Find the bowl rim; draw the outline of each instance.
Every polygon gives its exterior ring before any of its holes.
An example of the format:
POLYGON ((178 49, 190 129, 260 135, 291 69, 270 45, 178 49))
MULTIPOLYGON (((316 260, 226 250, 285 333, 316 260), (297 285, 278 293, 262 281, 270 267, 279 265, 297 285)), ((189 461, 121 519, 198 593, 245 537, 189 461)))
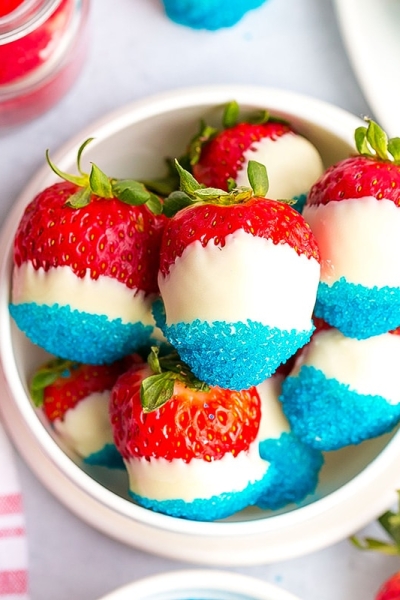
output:
MULTIPOLYGON (((49 184, 56 178, 45 164, 22 190, 1 231, 0 248, 0 359, 4 378, 10 398, 0 408, 13 441, 37 475, 62 501, 67 502, 48 480, 42 469, 31 460, 28 452, 19 438, 16 431, 22 428, 38 446, 41 455, 75 485, 85 495, 89 496, 98 506, 99 510, 114 511, 123 517, 151 528, 185 536, 211 537, 258 536, 306 525, 307 529, 328 513, 334 525, 316 536, 313 543, 303 541, 304 546, 311 550, 322 547, 339 540, 362 526, 388 508, 395 500, 396 481, 400 482, 396 461, 400 454, 400 435, 396 435, 373 461, 351 480, 324 497, 286 513, 253 520, 208 523, 179 519, 153 512, 128 501, 109 490, 89 476, 68 457, 49 434, 43 436, 44 428, 33 408, 27 409, 27 398, 11 351, 11 322, 8 312, 10 284, 12 238, 23 210, 29 199, 45 185, 49 184), (361 505, 358 499, 366 494, 369 501, 361 505)), ((83 138, 94 137, 91 148, 127 127, 152 116, 194 106, 214 106, 225 103, 233 98, 243 105, 268 106, 271 110, 295 114, 300 119, 330 132, 352 145, 354 128, 363 123, 361 119, 324 101, 288 91, 256 86, 222 85, 177 89, 134 102, 102 117, 74 136, 55 153, 53 160, 62 169, 73 161, 83 138)), ((85 520, 100 528, 81 506, 75 506, 71 499, 67 504, 85 520)), ((99 526, 113 537, 108 527, 104 524, 99 526)), ((292 556, 300 551, 292 548, 292 556)))
POLYGON ((298 597, 273 584, 248 575, 220 570, 198 569, 191 569, 187 570, 178 570, 146 577, 121 587, 100 599, 101 600, 127 600, 132 597, 138 600, 154 600, 154 594, 182 591, 190 593, 205 591, 210 592, 230 592, 244 594, 250 600, 300 600, 298 597), (201 588, 195 591, 195 587, 201 588))

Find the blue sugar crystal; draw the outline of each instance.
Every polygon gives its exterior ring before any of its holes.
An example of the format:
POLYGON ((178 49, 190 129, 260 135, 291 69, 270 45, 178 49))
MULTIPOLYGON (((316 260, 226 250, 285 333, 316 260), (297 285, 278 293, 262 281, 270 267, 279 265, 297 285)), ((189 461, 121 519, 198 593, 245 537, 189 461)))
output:
POLYGON ((107 316, 87 313, 72 309, 68 306, 61 306, 57 304, 50 306, 33 303, 10 304, 10 312, 17 325, 33 343, 43 348, 48 352, 58 357, 88 364, 106 364, 111 363, 132 353, 146 345, 153 331, 153 326, 146 326, 141 323, 123 323, 121 319, 109 320, 107 316))
POLYGON ((260 7, 266 0, 163 0, 166 13, 169 18, 179 24, 195 29, 216 30, 233 26, 249 11, 260 7))
POLYGON ((264 479, 250 484, 243 490, 239 491, 225 492, 219 495, 208 498, 199 498, 189 502, 179 499, 170 499, 161 501, 143 497, 130 491, 129 494, 135 502, 144 507, 154 511, 176 517, 199 521, 213 521, 225 518, 249 506, 254 505, 265 487, 264 479))
POLYGON ((102 449, 83 458, 83 462, 89 465, 98 466, 102 466, 107 467, 113 469, 125 469, 125 465, 121 455, 114 444, 110 443, 105 445, 102 449))
POLYGON ((323 282, 319 284, 315 309, 315 315, 341 331, 345 336, 360 339, 364 339, 390 331, 400 326, 400 289, 386 286, 380 288, 376 287, 368 288, 362 285, 350 283, 343 277, 330 286, 323 282))
POLYGON ((323 463, 323 457, 321 452, 304 444, 291 433, 284 432, 278 439, 267 439, 260 442, 259 449, 261 458, 269 462, 270 466, 265 481, 265 488, 256 504, 261 508, 275 510, 283 507, 290 503, 299 503, 309 494, 314 492, 318 482, 318 475, 323 463))
POLYGON ((262 382, 273 374, 277 368, 308 342, 314 329, 312 322, 308 331, 286 331, 270 327, 254 321, 232 323, 221 321, 210 323, 196 320, 191 323, 178 323, 167 327, 161 301, 156 301, 152 309, 157 323, 170 343, 175 347, 182 360, 188 364, 196 377, 210 385, 235 390, 247 389, 262 382))
POLYGON ((396 405, 390 404, 385 398, 378 395, 362 395, 350 389, 348 385, 344 384, 333 378, 326 378, 322 371, 310 366, 302 366, 297 377, 288 377, 283 383, 280 397, 285 415, 290 423, 293 433, 306 444, 323 451, 336 450, 348 445, 358 444, 363 441, 391 431, 400 422, 400 404, 396 405))

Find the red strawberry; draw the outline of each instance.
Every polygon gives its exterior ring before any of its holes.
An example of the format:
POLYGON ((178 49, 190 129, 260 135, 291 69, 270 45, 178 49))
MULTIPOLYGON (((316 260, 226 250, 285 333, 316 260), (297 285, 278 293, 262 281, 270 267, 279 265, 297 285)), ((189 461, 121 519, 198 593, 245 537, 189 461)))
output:
POLYGON ((39 193, 26 209, 19 224, 14 243, 14 285, 11 312, 18 325, 32 341, 54 355, 85 363, 97 364, 116 360, 136 350, 146 342, 153 329, 153 323, 150 312, 151 303, 158 292, 157 277, 159 250, 165 219, 160 213, 162 209, 160 199, 146 190, 142 184, 132 181, 110 179, 93 164, 90 176, 81 171, 80 157, 86 141, 78 152, 78 176, 69 175, 60 171, 49 161, 54 171, 66 180, 51 186, 39 193))
POLYGON ((237 392, 215 387, 210 388, 205 384, 196 380, 185 365, 179 361, 179 357, 169 356, 156 360, 158 365, 155 373, 148 364, 135 365, 118 379, 112 391, 110 410, 115 442, 123 457, 127 460, 133 457, 140 458, 162 458, 169 461, 180 459, 187 463, 195 458, 210 462, 221 458, 228 453, 237 456, 241 451, 246 451, 255 439, 258 432, 260 420, 260 400, 255 388, 241 392, 237 392))
POLYGON ((261 415, 260 398, 255 387, 243 392, 236 392, 216 387, 210 387, 195 378, 186 364, 182 362, 176 353, 160 358, 154 348, 147 364, 134 366, 119 378, 112 390, 110 412, 115 444, 124 459, 129 477, 129 492, 133 499, 144 507, 173 516, 208 521, 226 517, 250 505, 254 505, 268 484, 269 464, 260 457, 258 435, 261 415))
POLYGON ((252 115, 246 120, 240 116, 240 109, 236 102, 231 102, 225 108, 223 119, 224 130, 219 131, 203 124, 199 133, 192 141, 188 151, 194 177, 201 183, 209 187, 216 187, 227 191, 231 181, 236 181, 238 185, 248 185, 246 174, 249 160, 255 160, 267 166, 270 182, 269 197, 274 199, 285 198, 295 198, 300 205, 295 207, 299 209, 303 206, 310 186, 323 172, 322 161, 315 147, 302 136, 298 135, 289 123, 271 117, 267 111, 258 111, 258 115, 252 115))
POLYGON ((30 391, 33 402, 37 407, 42 409, 47 418, 65 444, 88 463, 116 467, 121 467, 123 462, 114 445, 109 417, 109 404, 110 392, 118 377, 130 367, 137 358, 132 356, 109 365, 86 365, 60 359, 51 360, 37 370, 30 384, 30 391))
POLYGON ((182 191, 169 195, 164 208, 168 215, 182 207, 168 223, 164 232, 161 250, 159 284, 165 307, 165 323, 159 314, 158 321, 166 337, 200 380, 229 389, 245 389, 262 382, 308 340, 313 328, 311 321, 319 275, 318 248, 307 224, 299 213, 285 203, 266 199, 265 167, 251 161, 248 174, 255 190, 239 188, 227 193, 221 190, 204 188, 178 165, 182 180, 182 191), (292 300, 297 295, 299 302, 295 311, 292 300))
POLYGON ((388 579, 379 590, 376 596, 376 600, 400 600, 400 572, 397 572, 388 579))
POLYGON ((367 126, 358 128, 355 133, 355 141, 359 155, 347 158, 330 167, 311 189, 303 213, 315 235, 321 251, 321 277, 315 313, 348 337, 362 339, 388 332, 400 325, 400 271, 397 258, 400 247, 400 211, 396 210, 400 203, 400 145, 398 137, 390 140, 379 126, 370 119, 367 126))

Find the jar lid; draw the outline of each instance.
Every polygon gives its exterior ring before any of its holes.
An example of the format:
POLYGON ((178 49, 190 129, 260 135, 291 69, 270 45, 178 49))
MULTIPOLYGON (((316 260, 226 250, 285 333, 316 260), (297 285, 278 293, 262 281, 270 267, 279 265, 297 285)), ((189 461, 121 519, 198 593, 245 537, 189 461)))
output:
POLYGON ((102 598, 101 600, 159 600, 300 600, 300 599, 274 585, 255 578, 233 572, 218 571, 201 569, 199 570, 189 570, 175 571, 158 575, 143 579, 123 587, 102 598))
POLYGON ((28 34, 42 25, 61 3, 61 0, 24 0, 16 9, 0 18, 0 45, 12 42, 28 34))

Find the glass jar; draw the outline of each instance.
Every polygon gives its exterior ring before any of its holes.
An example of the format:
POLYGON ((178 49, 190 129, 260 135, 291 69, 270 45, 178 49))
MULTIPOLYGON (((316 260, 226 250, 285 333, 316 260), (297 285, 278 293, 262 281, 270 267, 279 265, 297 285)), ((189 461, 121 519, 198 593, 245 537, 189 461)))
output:
POLYGON ((7 0, 0 10, 0 127, 15 125, 31 119, 46 111, 64 95, 75 80, 81 69, 84 60, 86 45, 86 28, 89 4, 89 0, 7 0))

